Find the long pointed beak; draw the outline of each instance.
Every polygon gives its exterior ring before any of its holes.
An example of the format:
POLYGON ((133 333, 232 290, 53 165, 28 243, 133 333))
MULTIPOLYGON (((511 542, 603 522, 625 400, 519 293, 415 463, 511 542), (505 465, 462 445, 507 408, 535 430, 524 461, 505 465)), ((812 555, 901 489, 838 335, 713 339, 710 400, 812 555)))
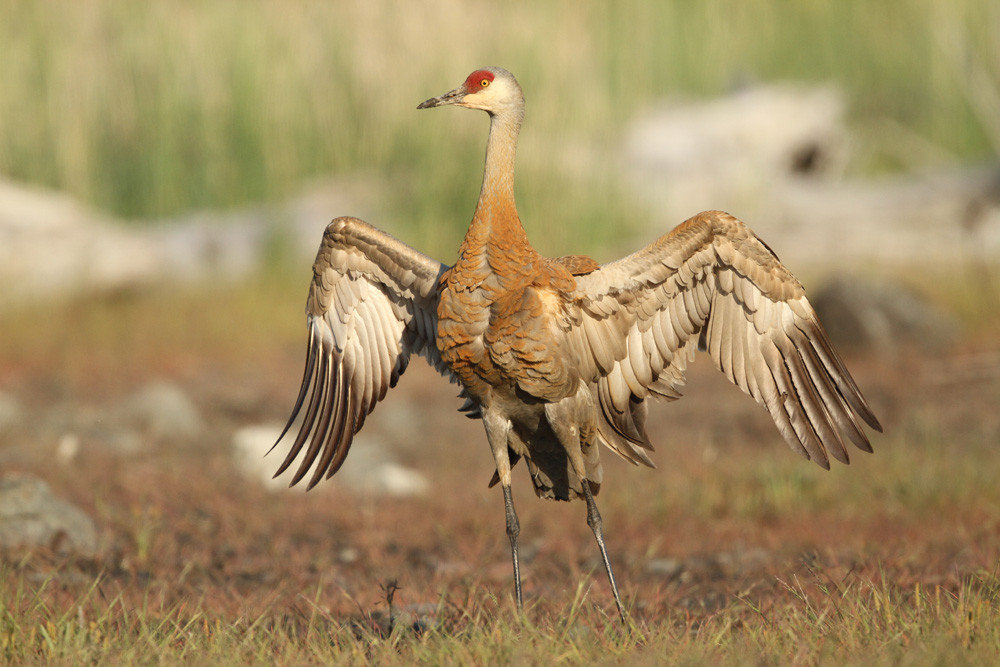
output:
POLYGON ((428 99, 417 106, 417 109, 431 108, 440 106, 460 104, 466 95, 464 88, 460 87, 436 97, 428 99))

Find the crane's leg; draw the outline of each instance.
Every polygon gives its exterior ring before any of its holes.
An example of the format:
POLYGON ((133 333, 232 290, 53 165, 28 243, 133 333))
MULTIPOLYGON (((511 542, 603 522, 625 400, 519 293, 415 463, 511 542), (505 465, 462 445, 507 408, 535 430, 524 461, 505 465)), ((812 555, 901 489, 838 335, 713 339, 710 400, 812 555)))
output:
POLYGON ((583 479, 582 484, 587 505, 587 521, 594 534, 600 550, 603 561, 620 617, 623 623, 627 621, 607 551, 603 535, 602 520, 595 501, 588 481, 583 479))
POLYGON ((523 612, 523 604, 518 553, 518 538, 520 530, 519 523, 516 513, 513 506, 511 488, 508 484, 502 485, 505 505, 506 521, 506 531, 510 542, 517 608, 519 612, 523 612))
POLYGON ((587 521, 596 538, 621 620, 626 623, 625 613, 607 552, 603 533, 602 520, 594 499, 588 478, 587 464, 581 439, 581 432, 593 434, 593 425, 594 403, 591 394, 581 384, 581 391, 556 403, 545 404, 545 411, 549 425, 565 449, 569 463, 580 480, 587 506, 587 521))
POLYGON ((489 410, 485 410, 483 417, 489 443, 495 459, 497 472, 503 491, 506 521, 506 531, 510 544, 514 579, 516 603, 519 612, 523 612, 523 602, 518 553, 518 538, 520 530, 519 522, 513 505, 511 489, 511 466, 508 449, 508 442, 511 426, 510 421, 500 413, 489 410))

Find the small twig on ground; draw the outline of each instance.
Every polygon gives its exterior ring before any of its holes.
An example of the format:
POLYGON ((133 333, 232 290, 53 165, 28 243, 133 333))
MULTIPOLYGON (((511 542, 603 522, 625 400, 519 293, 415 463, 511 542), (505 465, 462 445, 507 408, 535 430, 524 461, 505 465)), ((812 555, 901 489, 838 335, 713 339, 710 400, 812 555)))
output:
POLYGON ((388 606, 388 633, 391 634, 394 628, 396 617, 393 607, 393 603, 395 592, 401 589, 396 579, 392 579, 381 586, 388 606))

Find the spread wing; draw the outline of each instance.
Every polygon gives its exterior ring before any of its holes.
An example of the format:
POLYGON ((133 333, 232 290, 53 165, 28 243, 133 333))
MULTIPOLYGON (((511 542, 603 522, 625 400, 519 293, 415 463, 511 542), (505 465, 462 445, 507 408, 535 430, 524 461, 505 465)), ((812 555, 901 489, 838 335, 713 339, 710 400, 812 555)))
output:
POLYGON ((697 348, 708 351, 718 369, 765 408, 792 449, 828 469, 828 454, 847 464, 846 439, 864 451, 873 451, 857 417, 879 432, 882 428, 828 338, 799 282, 743 223, 726 213, 711 210, 697 215, 638 252, 578 278, 570 314, 569 344, 582 375, 597 383, 600 403, 606 424, 631 447, 631 451, 613 447, 630 460, 643 457, 640 449, 651 449, 643 424, 645 413, 644 399, 651 394, 678 399, 687 362, 697 348))
POLYGON ((299 482, 318 459, 308 488, 333 475, 343 464, 353 439, 368 415, 405 370, 412 353, 423 355, 439 372, 448 373, 435 346, 439 278, 449 268, 356 218, 340 217, 328 225, 313 267, 313 277, 306 308, 309 335, 306 362, 301 387, 291 415, 278 441, 284 437, 304 407, 306 411, 293 444, 275 476, 285 471, 299 454, 306 440, 310 442, 291 484, 299 482))

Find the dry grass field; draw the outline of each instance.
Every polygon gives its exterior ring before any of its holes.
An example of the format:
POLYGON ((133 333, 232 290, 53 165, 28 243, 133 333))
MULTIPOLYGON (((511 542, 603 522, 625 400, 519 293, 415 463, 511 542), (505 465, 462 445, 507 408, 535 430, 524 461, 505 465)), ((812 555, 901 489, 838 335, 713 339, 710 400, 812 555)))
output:
POLYGON ((298 309, 301 288, 281 279, 248 287, 97 299, 22 312, 6 330, 0 382, 26 401, 30 422, 0 439, 4 470, 36 474, 97 519, 103 545, 94 559, 65 559, 52 550, 6 555, 0 568, 0 654, 7 662, 355 662, 631 661, 903 664, 986 662, 1000 653, 1000 460, 995 453, 1000 431, 1000 366, 997 316, 982 315, 953 350, 902 349, 892 356, 850 355, 848 362, 886 427, 871 456, 858 452, 850 466, 824 471, 789 452, 762 411, 723 379, 704 358, 694 364, 687 397, 651 411, 658 470, 637 469, 606 455, 607 479, 600 496, 611 553, 631 616, 628 629, 618 623, 582 505, 536 500, 522 473, 514 487, 521 518, 527 614, 515 614, 500 493, 485 487, 493 469, 480 424, 460 416, 454 389, 417 361, 365 426, 432 482, 430 495, 399 500, 358 495, 334 479, 311 491, 267 492, 233 465, 228 435, 239 425, 282 420, 297 387, 302 341, 298 309), (194 396, 212 434, 193 443, 154 443, 135 454, 114 453, 99 432, 83 436, 79 455, 69 463, 58 463, 56 434, 45 424, 60 403, 99 412, 150 378, 169 378, 194 396), (413 421, 401 429, 391 421, 401 413, 413 421))

